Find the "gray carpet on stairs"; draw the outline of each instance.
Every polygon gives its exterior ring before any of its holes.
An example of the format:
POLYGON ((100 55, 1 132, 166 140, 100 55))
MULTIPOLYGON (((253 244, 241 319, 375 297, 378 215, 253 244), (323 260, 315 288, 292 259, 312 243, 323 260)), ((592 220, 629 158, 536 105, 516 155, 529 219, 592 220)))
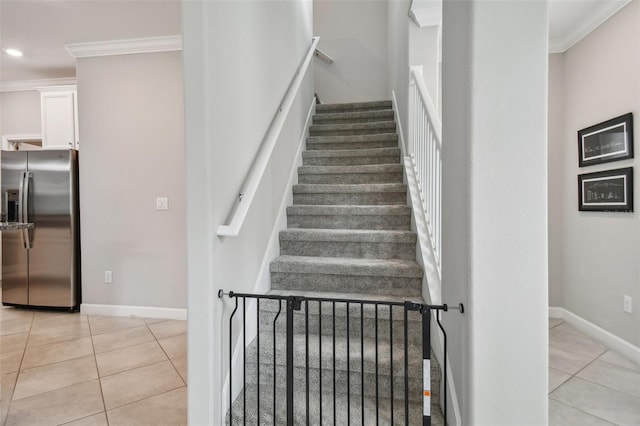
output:
MULTIPOLYGON (((272 293, 312 297, 396 301, 421 301, 423 271, 416 261, 416 234, 410 230, 411 212, 406 203, 407 195, 391 100, 342 104, 317 104, 296 186, 292 187, 294 204, 287 208, 288 228, 280 233, 280 255, 270 265, 272 293)), ((365 424, 396 425, 405 424, 405 398, 409 401, 409 425, 422 424, 422 377, 421 324, 419 313, 409 312, 407 326, 408 332, 409 396, 405 396, 404 308, 356 304, 308 302, 308 313, 304 302, 301 311, 294 311, 294 425, 307 425, 307 399, 309 403, 309 425, 346 425, 348 414, 354 424, 365 424)), ((279 301, 261 301, 259 314, 260 344, 256 338, 246 348, 246 387, 234 402, 232 412, 234 424, 258 425, 257 404, 260 389, 260 425, 285 425, 286 403, 286 322, 283 314, 276 319, 279 301)), ((440 365, 431 357, 432 425, 444 425, 439 405, 440 365)))

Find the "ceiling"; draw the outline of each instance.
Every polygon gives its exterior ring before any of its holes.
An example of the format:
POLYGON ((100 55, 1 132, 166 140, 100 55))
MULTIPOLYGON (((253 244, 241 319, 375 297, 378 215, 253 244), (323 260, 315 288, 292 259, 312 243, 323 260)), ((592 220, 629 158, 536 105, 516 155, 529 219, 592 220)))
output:
MULTIPOLYGON (((0 43, 3 48, 15 47, 23 51, 24 57, 13 58, 2 52, 0 56, 0 81, 30 80, 71 77, 75 77, 75 61, 63 47, 67 44, 177 35, 181 34, 181 0, 0 0, 0 43)), ((563 52, 581 39, 629 2, 631 0, 549 0, 550 28, 550 52, 563 52)), ((441 0, 414 0, 412 9, 418 21, 431 26, 440 19, 441 0)))
MULTIPOLYGON (((557 53, 564 52, 608 19, 632 0, 549 0, 549 48, 551 53, 557 53)), ((429 26, 439 24, 441 20, 442 6, 442 0, 413 0, 412 10, 415 20, 419 26, 429 26)))
POLYGON ((13 47, 22 50, 25 56, 18 58, 12 58, 2 51, 0 57, 0 81, 28 80, 71 77, 75 76, 75 61, 64 48, 65 44, 177 35, 181 35, 181 0, 77 0, 73 1, 61 0, 0 0, 0 42, 3 48, 13 47))

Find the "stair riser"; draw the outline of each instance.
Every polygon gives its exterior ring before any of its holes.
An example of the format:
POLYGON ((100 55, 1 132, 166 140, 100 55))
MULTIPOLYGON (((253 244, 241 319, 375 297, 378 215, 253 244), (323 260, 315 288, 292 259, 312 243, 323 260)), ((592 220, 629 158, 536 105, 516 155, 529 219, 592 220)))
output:
POLYGON ((388 110, 392 108, 392 104, 390 102, 378 103, 379 102, 367 104, 368 103, 350 104, 321 104, 316 106, 316 113, 320 114, 329 113, 339 113, 358 112, 375 111, 388 110))
MULTIPOLYGON (((390 332, 388 319, 384 319, 380 316, 378 320, 378 338, 382 341, 388 341, 390 332)), ((260 326, 261 330, 273 330, 273 325, 275 313, 261 311, 260 318, 260 326)), ((404 322, 397 320, 393 322, 393 337, 394 343, 403 344, 404 340, 404 322)), ((364 338, 375 339, 375 319, 371 318, 363 318, 363 334, 364 338)), ((411 321, 408 330, 408 335, 409 341, 418 342, 421 337, 421 322, 411 321)), ((305 331, 305 314, 296 311, 294 315, 294 333, 304 335, 305 331)), ((333 316, 324 314, 322 316, 322 334, 329 337, 333 336, 333 316)), ((356 338, 360 338, 360 316, 350 316, 349 331, 349 336, 356 338)), ((320 317, 317 313, 313 315, 309 314, 309 331, 310 335, 318 335, 319 329, 320 317)), ((336 319, 335 330, 336 337, 345 337, 347 334, 346 318, 342 317, 336 319)), ((286 334, 286 322, 279 317, 276 323, 276 332, 286 334)), ((323 307, 323 313, 331 313, 331 308, 330 303, 323 307)), ((402 310, 402 308, 398 308, 398 312, 402 310)))
MULTIPOLYGON (((349 388, 352 397, 362 395, 362 388, 361 383, 362 377, 360 372, 349 372, 349 386, 347 386, 347 371, 336 371, 335 378, 337 395, 346 395, 349 388)), ((418 378, 409 378, 409 401, 423 401, 423 382, 418 378)), ((380 397, 391 398, 389 371, 380 371, 378 377, 378 392, 380 397)), ((297 366, 294 370, 294 392, 303 394, 306 390, 306 369, 297 366)), ((260 364, 260 385, 274 385, 273 365, 260 364)), ((365 373, 364 380, 364 396, 376 398, 376 378, 374 374, 365 373)), ((322 387, 329 398, 333 398, 333 370, 322 370, 322 387)), ((276 386, 278 395, 286 393, 286 367, 282 365, 277 365, 276 386)), ((394 399, 404 401, 404 377, 394 371, 394 399)), ((320 373, 318 369, 309 369, 309 385, 310 393, 319 391, 319 377, 320 373)), ((257 385, 257 370, 255 362, 247 363, 247 384, 257 385)))
POLYGON ((299 174, 298 182, 301 184, 357 184, 380 183, 403 183, 403 173, 356 173, 334 174, 326 174, 299 174))
POLYGON ((280 290, 303 291, 314 291, 344 293, 366 293, 374 295, 388 295, 400 297, 421 297, 421 278, 367 276, 345 275, 309 274, 303 273, 271 272, 272 289, 280 290))
POLYGON ((408 260, 416 258, 416 245, 408 243, 370 243, 346 242, 324 241, 301 241, 281 240, 280 245, 281 255, 287 255, 359 258, 382 259, 406 259, 408 260))
POLYGON ((295 193, 293 195, 293 204, 300 205, 402 205, 406 203, 406 191, 400 192, 387 192, 377 193, 373 192, 367 193, 295 193))
POLYGON ((330 114, 322 114, 314 116, 313 121, 313 125, 341 124, 370 123, 374 122, 387 121, 393 120, 393 113, 391 110, 390 112, 384 111, 384 112, 376 114, 372 116, 354 117, 336 117, 326 116, 330 114))
POLYGON ((396 148, 398 145, 397 141, 374 141, 372 142, 347 142, 325 143, 319 143, 307 142, 306 147, 307 150, 337 150, 360 149, 392 148, 396 148))
POLYGON ((322 229, 355 229, 378 230, 410 230, 410 215, 353 215, 349 216, 345 215, 301 215, 289 214, 287 218, 289 228, 322 229))
POLYGON ((311 126, 310 129, 310 136, 339 136, 360 135, 364 135, 385 134, 394 132, 396 128, 388 128, 384 127, 380 128, 350 129, 331 129, 319 128, 311 126))
POLYGON ((400 155, 393 155, 391 156, 369 156, 347 157, 303 157, 303 165, 308 166, 312 166, 316 165, 321 166, 335 166, 358 165, 390 164, 398 164, 400 161, 400 155))

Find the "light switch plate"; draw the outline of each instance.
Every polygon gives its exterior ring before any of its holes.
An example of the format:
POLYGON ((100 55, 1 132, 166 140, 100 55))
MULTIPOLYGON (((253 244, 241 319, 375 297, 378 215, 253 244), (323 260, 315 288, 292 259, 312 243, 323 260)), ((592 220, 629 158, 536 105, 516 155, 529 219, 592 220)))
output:
POLYGON ((157 197, 156 200, 156 209, 159 210, 167 210, 169 209, 168 202, 168 198, 166 197, 157 197))

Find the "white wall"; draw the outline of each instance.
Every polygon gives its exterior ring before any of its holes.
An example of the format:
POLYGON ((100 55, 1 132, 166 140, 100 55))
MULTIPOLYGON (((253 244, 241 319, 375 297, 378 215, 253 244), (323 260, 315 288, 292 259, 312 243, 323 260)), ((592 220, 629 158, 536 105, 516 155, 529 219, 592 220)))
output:
POLYGON ((440 112, 440 47, 439 26, 419 27, 412 22, 409 25, 409 61, 411 66, 421 66, 423 78, 428 91, 438 112, 440 112))
POLYGON ((313 98, 313 72, 306 77, 282 134, 239 237, 222 239, 216 236, 216 227, 226 223, 242 182, 248 171, 263 137, 287 89, 312 42, 313 11, 311 2, 301 0, 282 2, 247 1, 239 2, 183 2, 185 87, 189 298, 189 422, 194 425, 221 424, 225 401, 221 400, 228 363, 226 351, 220 350, 228 344, 228 308, 215 297, 218 289, 253 292, 265 250, 277 218, 280 202, 291 188, 286 185, 308 110, 313 98))
POLYGON ((342 1, 338 0, 314 0, 313 5, 313 25, 314 35, 320 36, 319 48, 336 60, 332 65, 315 58, 315 89, 323 103, 333 103, 390 99, 387 84, 387 0, 342 1))
POLYGON ((123 305, 168 308, 186 308, 187 299, 186 272, 186 234, 182 61, 180 52, 82 58, 77 60, 77 74, 79 114, 79 131, 82 136, 82 149, 80 155, 80 186, 83 304, 123 305), (156 197, 169 197, 169 211, 156 211, 156 197), (104 270, 113 270, 113 284, 104 284, 104 270))
POLYGON ((462 415, 461 425, 547 425, 548 320, 547 229, 547 125, 547 63, 548 57, 547 6, 545 1, 471 1, 445 1, 443 7, 443 222, 442 288, 444 301, 451 304, 465 303, 464 315, 451 312, 444 315, 449 340, 448 351, 462 415))
POLYGON ((4 92, 0 93, 0 136, 9 135, 40 134, 41 130, 40 99, 40 92, 33 90, 26 91, 4 92))
POLYGON ((388 36, 387 40, 388 52, 387 67, 388 65, 388 82, 389 92, 394 91, 396 96, 403 134, 407 137, 408 113, 409 57, 409 25, 413 25, 408 17, 408 13, 410 6, 410 0, 391 0, 387 2, 388 12, 388 36))
POLYGON ((640 163, 637 151, 640 108, 640 2, 633 1, 593 32, 562 55, 556 61, 562 61, 563 73, 564 120, 562 124, 555 123, 558 115, 550 115, 550 125, 562 127, 562 138, 551 142, 549 153, 550 174, 557 179, 550 188, 550 211, 558 212, 558 219, 550 233, 559 234, 551 243, 559 261, 550 262, 550 289, 562 289, 561 297, 551 301, 623 339, 640 347, 640 234, 640 219, 639 215, 640 185, 637 180, 640 163), (636 158, 583 168, 578 168, 577 140, 576 131, 628 112, 634 112, 636 158), (578 212, 577 174, 618 168, 634 166, 636 213, 578 212), (634 298, 633 314, 623 313, 623 294, 634 298))

